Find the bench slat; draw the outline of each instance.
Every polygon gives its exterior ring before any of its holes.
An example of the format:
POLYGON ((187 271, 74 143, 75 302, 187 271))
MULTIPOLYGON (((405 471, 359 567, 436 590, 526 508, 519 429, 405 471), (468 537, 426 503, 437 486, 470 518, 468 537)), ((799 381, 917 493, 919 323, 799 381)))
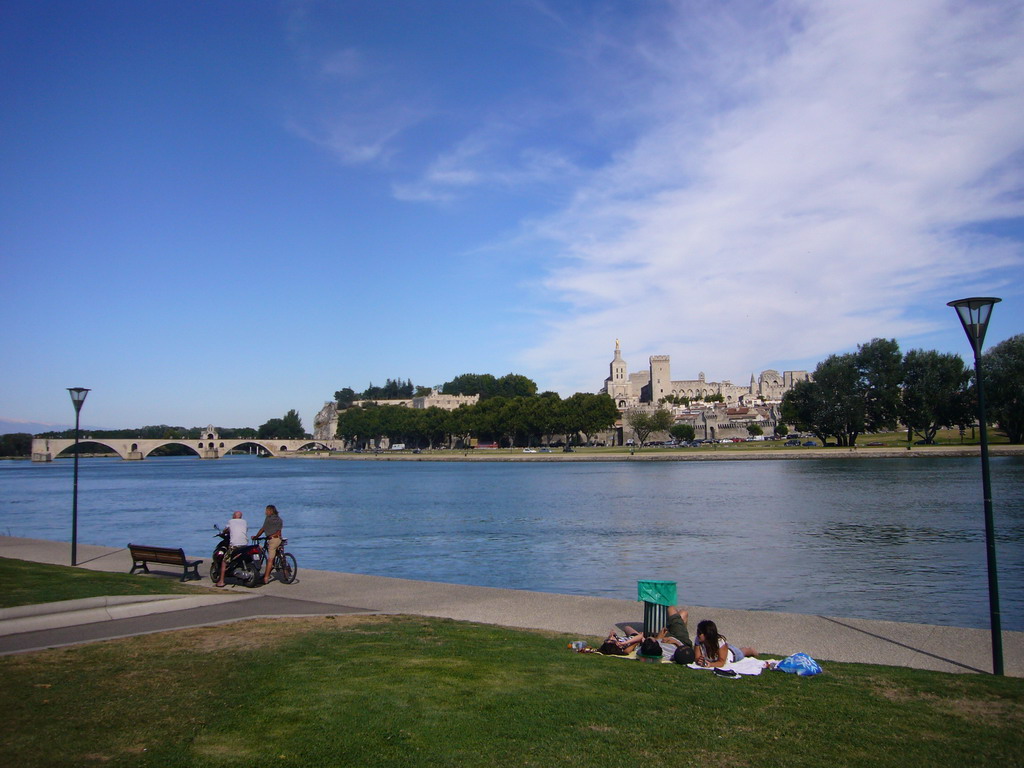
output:
POLYGON ((183 566, 182 582, 187 578, 199 579, 198 566, 204 561, 200 560, 188 561, 182 549, 128 544, 133 561, 133 565, 130 574, 140 569, 148 574, 149 570, 146 563, 151 562, 183 566))

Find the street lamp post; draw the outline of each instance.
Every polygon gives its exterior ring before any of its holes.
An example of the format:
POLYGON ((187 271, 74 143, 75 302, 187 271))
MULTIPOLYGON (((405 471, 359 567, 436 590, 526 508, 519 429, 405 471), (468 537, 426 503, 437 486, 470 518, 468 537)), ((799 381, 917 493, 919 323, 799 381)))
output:
POLYGON ((991 638, 993 665, 993 674, 1004 675, 999 600, 994 529, 984 393, 981 359, 983 344, 993 306, 1002 299, 991 297, 976 297, 949 302, 948 306, 955 308, 972 347, 974 355, 978 401, 978 416, 980 436, 989 594, 991 638))
POLYGON ((68 389, 76 414, 73 495, 73 505, 71 551, 71 566, 77 566, 77 512, 78 490, 79 435, 80 429, 80 410, 90 389, 76 387, 68 389))

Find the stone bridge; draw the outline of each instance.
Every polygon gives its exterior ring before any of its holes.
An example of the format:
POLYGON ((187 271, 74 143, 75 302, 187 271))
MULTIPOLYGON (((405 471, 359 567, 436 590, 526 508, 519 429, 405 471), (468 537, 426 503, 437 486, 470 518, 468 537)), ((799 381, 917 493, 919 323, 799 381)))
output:
MULTIPOLYGON (((285 439, 273 440, 249 438, 229 439, 221 438, 214 432, 208 432, 198 439, 137 439, 80 437, 80 443, 94 443, 110 450, 125 460, 142 460, 162 446, 179 445, 190 449, 201 459, 218 459, 233 450, 255 447, 261 452, 274 456, 286 455, 302 451, 324 451, 341 449, 340 441, 327 441, 311 439, 285 439)), ((32 444, 32 462, 50 462, 75 444, 75 440, 71 438, 34 438, 32 444)))

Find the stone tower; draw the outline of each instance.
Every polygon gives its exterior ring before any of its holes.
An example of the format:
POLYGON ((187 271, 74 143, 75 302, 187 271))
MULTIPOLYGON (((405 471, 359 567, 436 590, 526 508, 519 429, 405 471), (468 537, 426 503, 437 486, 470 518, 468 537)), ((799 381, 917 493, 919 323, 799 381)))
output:
POLYGON ((650 356, 650 402, 656 404, 663 398, 672 394, 670 367, 670 356, 666 355, 650 356))
POLYGON ((629 400, 632 396, 630 380, 628 376, 626 361, 622 360, 620 342, 616 338, 614 356, 610 366, 610 374, 605 383, 605 392, 617 403, 629 400))

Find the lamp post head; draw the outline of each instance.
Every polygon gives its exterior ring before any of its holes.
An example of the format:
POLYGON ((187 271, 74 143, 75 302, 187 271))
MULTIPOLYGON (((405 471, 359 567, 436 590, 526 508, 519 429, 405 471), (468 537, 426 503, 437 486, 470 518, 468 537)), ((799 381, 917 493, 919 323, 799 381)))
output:
POLYGON ((1001 298, 989 297, 973 297, 949 302, 947 305, 956 309, 960 320, 971 344, 976 357, 981 355, 985 336, 994 304, 1000 302, 1001 298))
POLYGON ((76 387, 74 388, 68 388, 69 393, 77 415, 79 413, 87 394, 91 390, 87 388, 76 387))

